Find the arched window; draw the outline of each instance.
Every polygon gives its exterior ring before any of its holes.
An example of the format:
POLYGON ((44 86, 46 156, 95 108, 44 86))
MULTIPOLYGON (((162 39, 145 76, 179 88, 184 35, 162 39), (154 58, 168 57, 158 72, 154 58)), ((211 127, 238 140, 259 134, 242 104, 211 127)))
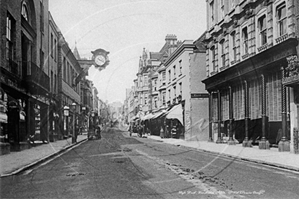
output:
POLYGON ((29 18, 27 6, 25 2, 23 2, 22 5, 21 14, 27 22, 28 20, 29 22, 29 19, 28 16, 29 18))

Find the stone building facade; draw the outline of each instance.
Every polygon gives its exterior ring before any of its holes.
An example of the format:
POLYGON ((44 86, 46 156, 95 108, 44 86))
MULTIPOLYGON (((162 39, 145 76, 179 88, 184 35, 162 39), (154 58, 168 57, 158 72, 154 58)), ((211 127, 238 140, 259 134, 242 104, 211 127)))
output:
POLYGON ((210 140, 214 140, 218 143, 224 142, 223 136, 228 137, 225 141, 232 145, 237 141, 248 147, 257 143, 260 149, 268 149, 270 145, 278 146, 279 151, 288 151, 294 147, 294 137, 298 137, 298 88, 298 41, 299 5, 298 1, 286 0, 245 0, 225 1, 207 0, 207 29, 206 40, 207 44, 206 63, 206 79, 203 80, 210 95, 210 117, 209 134, 210 140))
POLYGON ((183 129, 181 137, 187 140, 208 140, 208 94, 203 83, 201 81, 205 76, 205 48, 203 44, 203 39, 206 37, 204 33, 197 41, 187 40, 183 41, 165 62, 166 80, 165 79, 166 89, 166 97, 167 103, 173 106, 177 106, 180 110, 174 118, 178 119, 183 127, 183 129))

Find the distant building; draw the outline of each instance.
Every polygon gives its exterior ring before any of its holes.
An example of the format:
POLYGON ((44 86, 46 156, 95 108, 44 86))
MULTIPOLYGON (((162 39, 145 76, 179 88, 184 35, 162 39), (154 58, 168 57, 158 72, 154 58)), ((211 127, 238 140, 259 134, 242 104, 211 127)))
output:
MULTIPOLYGON (((179 46, 164 63, 165 67, 166 75, 165 85, 166 89, 166 95, 167 105, 173 106, 172 110, 177 106, 177 112, 170 118, 177 119, 184 126, 180 136, 187 140, 208 140, 208 94, 203 83, 201 81, 205 76, 205 49, 203 42, 205 35, 204 33, 195 43, 190 40, 183 41, 179 46)), ((171 109, 169 114, 173 114, 171 109)), ((175 124, 171 124, 172 127, 175 124)))
POLYGON ((167 35, 165 39, 165 43, 159 52, 147 52, 144 47, 142 55, 140 58, 139 63, 139 67, 137 75, 137 79, 135 80, 136 92, 138 102, 137 108, 139 112, 143 115, 145 115, 154 111, 154 112, 159 110, 159 103, 158 80, 158 73, 157 71, 160 66, 175 50, 180 42, 178 41, 176 35, 167 35))
MULTIPOLYGON (((58 56, 59 62, 58 61, 59 79, 58 87, 59 93, 59 100, 60 102, 59 107, 61 107, 60 112, 61 118, 60 122, 61 122, 60 126, 62 130, 62 136, 66 137, 71 132, 69 128, 73 126, 72 121, 75 117, 73 116, 81 112, 80 108, 81 100, 80 94, 81 92, 81 84, 75 84, 75 78, 81 73, 82 69, 79 63, 73 53, 69 47, 62 34, 60 33, 58 56), (70 111, 69 117, 64 115, 64 107, 69 107, 70 111), (72 106, 73 102, 77 105, 75 111, 72 106)), ((78 122, 76 120, 76 125, 78 122)))
POLYGON ((50 141, 54 141, 58 139, 58 135, 61 134, 59 126, 59 115, 60 113, 58 89, 59 71, 58 62, 59 60, 58 45, 60 37, 60 31, 53 18, 50 12, 48 12, 49 18, 49 36, 48 40, 49 53, 48 57, 47 57, 49 65, 50 88, 49 97, 50 104, 49 117, 49 137, 50 141))

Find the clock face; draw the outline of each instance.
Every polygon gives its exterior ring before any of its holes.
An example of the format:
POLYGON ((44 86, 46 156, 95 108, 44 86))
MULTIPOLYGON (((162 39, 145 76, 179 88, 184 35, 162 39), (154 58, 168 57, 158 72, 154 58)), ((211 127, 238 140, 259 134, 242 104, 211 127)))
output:
POLYGON ((95 62, 98 66, 102 66, 106 61, 105 57, 102 55, 97 55, 95 58, 95 62))

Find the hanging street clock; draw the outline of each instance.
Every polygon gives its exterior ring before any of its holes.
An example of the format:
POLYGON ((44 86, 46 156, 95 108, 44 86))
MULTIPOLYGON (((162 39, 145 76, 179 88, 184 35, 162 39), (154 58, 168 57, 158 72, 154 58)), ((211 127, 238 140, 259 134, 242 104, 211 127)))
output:
POLYGON ((102 70, 106 68, 106 67, 109 63, 109 61, 108 56, 109 52, 102 49, 98 49, 94 51, 92 51, 93 56, 92 58, 94 62, 95 66, 95 68, 100 69, 98 70, 102 70))

